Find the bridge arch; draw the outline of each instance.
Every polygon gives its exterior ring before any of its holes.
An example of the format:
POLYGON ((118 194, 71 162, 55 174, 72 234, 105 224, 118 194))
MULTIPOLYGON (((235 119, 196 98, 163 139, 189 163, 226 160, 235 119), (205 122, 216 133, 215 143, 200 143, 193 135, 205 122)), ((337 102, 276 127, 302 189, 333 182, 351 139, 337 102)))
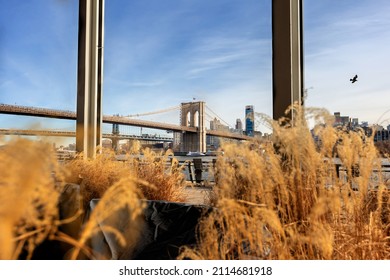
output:
POLYGON ((193 116, 193 126, 195 127, 199 127, 199 111, 195 111, 194 115, 193 116))
POLYGON ((188 111, 185 116, 185 121, 183 125, 186 126, 190 127, 191 125, 191 113, 192 112, 188 111))

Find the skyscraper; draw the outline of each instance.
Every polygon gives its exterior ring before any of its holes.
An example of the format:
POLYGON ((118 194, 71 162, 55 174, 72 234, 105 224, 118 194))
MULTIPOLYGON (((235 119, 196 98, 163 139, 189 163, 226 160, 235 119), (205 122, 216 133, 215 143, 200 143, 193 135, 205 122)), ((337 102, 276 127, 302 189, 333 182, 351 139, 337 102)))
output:
POLYGON ((236 123, 235 128, 237 130, 242 130, 242 128, 243 128, 241 119, 236 119, 236 123))
POLYGON ((245 108, 245 130, 247 135, 250 136, 254 136, 254 129, 255 131, 254 124, 254 109, 253 105, 247 105, 245 108))

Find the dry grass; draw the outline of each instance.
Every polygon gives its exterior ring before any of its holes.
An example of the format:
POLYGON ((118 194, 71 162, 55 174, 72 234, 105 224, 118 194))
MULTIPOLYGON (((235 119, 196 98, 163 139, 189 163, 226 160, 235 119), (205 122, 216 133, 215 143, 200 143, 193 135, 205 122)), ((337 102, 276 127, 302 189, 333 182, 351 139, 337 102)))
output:
POLYGON ((22 252, 26 252, 26 258, 30 258, 35 248, 47 238, 56 232, 58 224, 58 212, 57 203, 61 190, 56 181, 61 179, 61 172, 58 166, 56 158, 50 146, 40 142, 35 142, 19 139, 10 143, 2 148, 0 154, 0 168, 1 172, 0 181, 0 213, 1 219, 0 228, 0 259, 17 259, 22 252))
MULTIPOLYGON (((215 209, 199 222, 198 244, 197 248, 183 248, 180 258, 209 259, 389 259, 390 253, 389 239, 390 231, 390 195, 384 179, 380 176, 374 186, 371 178, 373 170, 379 167, 378 153, 371 138, 364 137, 363 133, 333 129, 331 116, 323 110, 307 109, 304 114, 294 107, 297 113, 293 125, 289 126, 267 120, 273 128, 273 138, 271 142, 254 142, 238 144, 224 143, 224 155, 219 157, 216 164, 217 178, 213 198, 215 209), (346 168, 345 176, 338 177, 332 160, 337 156, 346 168), (307 116, 312 116, 316 124, 313 134, 309 131, 306 121, 307 116), (313 135, 319 140, 313 141, 313 135)), ((78 157, 64 165, 59 166, 51 147, 43 143, 24 140, 17 140, 7 144, 0 152, 0 214, 2 218, 0 225, 0 259, 6 259, 29 258, 33 255, 34 249, 46 239, 60 240, 74 246, 68 258, 77 259, 83 254, 90 258, 103 258, 89 248, 89 242, 101 228, 112 236, 113 258, 117 258, 123 253, 130 255, 142 231, 142 213, 145 199, 180 202, 185 200, 184 191, 185 186, 183 168, 169 153, 159 154, 146 149, 142 152, 136 144, 124 163, 112 159, 114 155, 106 151, 99 153, 96 159, 89 160, 78 157), (59 225, 68 221, 59 221, 58 201, 64 182, 82 184, 85 207, 93 197, 101 199, 84 225, 78 239, 72 239, 59 231, 59 225), (130 214, 125 220, 115 219, 123 208, 130 214), (127 227, 126 233, 121 230, 124 222, 127 227), (136 157, 141 151, 144 156, 136 157)))
POLYGON ((64 164, 64 169, 67 170, 67 175, 65 179, 66 182, 71 183, 80 184, 82 187, 82 191, 85 205, 87 205, 92 198, 101 198, 107 189, 122 178, 130 176, 129 169, 120 162, 113 160, 115 155, 109 151, 105 151, 101 153, 98 153, 95 159, 85 159, 82 154, 77 155, 76 158, 64 164))
POLYGON ((85 160, 81 154, 73 160, 68 162, 65 167, 68 171, 67 182, 81 184, 83 187, 83 192, 85 203, 87 203, 93 198, 100 198, 110 186, 120 180, 129 176, 145 181, 154 186, 153 190, 140 183, 139 187, 142 191, 145 198, 152 200, 164 200, 174 202, 180 202, 185 200, 185 194, 184 190, 185 184, 185 179, 182 170, 185 166, 180 166, 175 158, 168 167, 168 157, 173 154, 169 151, 163 154, 154 152, 150 149, 140 150, 134 147, 133 151, 126 156, 124 161, 119 161, 115 160, 115 154, 111 151, 105 151, 98 153, 95 159, 85 160), (138 156, 142 151, 143 157, 138 156))
POLYGON ((173 202, 183 202, 186 200, 185 189, 186 182, 185 181, 185 176, 183 172, 185 165, 180 165, 177 159, 173 157, 173 153, 169 150, 163 154, 155 152, 149 149, 143 150, 143 155, 142 159, 138 160, 133 163, 133 167, 136 173, 136 177, 146 181, 155 186, 155 189, 143 188, 143 192, 146 198, 150 200, 163 200, 173 202), (167 162, 171 163, 167 166, 167 162))
POLYGON ((70 244, 75 248, 68 256, 77 259, 81 252, 89 258, 102 258, 90 249, 88 242, 100 229, 106 231, 113 235, 118 248, 130 250, 136 243, 142 227, 140 219, 144 205, 142 202, 145 198, 178 201, 184 200, 184 176, 177 162, 173 160, 171 166, 166 166, 164 162, 170 154, 159 155, 146 150, 142 160, 136 160, 130 154, 127 162, 120 162, 113 159, 114 154, 109 152, 99 153, 95 160, 83 159, 82 154, 70 162, 60 165, 57 160, 55 152, 50 145, 40 142, 19 139, 8 143, 0 150, 0 211, 1 219, 0 228, 1 232, 0 239, 0 259, 32 258, 36 248, 46 240, 56 240, 70 244), (78 217, 70 217, 62 222, 59 217, 59 199, 65 182, 81 184, 84 203, 84 211, 88 208, 89 201, 94 198, 101 199, 84 226, 79 238, 75 239, 61 232, 58 227, 72 221, 78 217), (115 215, 121 209, 126 209, 131 214, 128 223, 132 226, 126 233, 119 231, 125 221, 115 221, 115 215))
POLYGON ((374 168, 378 166, 378 155, 372 139, 364 138, 361 132, 350 132, 333 129, 330 115, 323 111, 311 109, 305 116, 298 110, 294 126, 286 126, 270 121, 274 131, 272 144, 266 143, 227 144, 223 147, 225 154, 217 160, 218 180, 215 190, 217 198, 215 206, 217 210, 203 219, 199 226, 199 246, 195 249, 184 248, 181 258, 212 259, 388 259, 390 255, 389 232, 389 191, 380 180, 376 189, 371 184, 370 177, 374 168), (330 160, 336 152, 347 170, 349 182, 337 177, 334 166, 330 160), (314 132, 320 140, 320 145, 314 142, 313 136, 307 126, 306 119, 308 114, 315 116, 318 123, 314 132), (360 177, 353 177, 353 168, 359 165, 360 177))

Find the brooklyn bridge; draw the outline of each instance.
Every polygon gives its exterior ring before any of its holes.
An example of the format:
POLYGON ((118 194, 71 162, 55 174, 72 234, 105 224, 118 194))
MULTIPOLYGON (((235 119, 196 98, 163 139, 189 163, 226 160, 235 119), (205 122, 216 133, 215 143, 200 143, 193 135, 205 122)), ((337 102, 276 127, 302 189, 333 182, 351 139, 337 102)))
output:
MULTIPOLYGON (((215 130, 206 128, 206 118, 211 116, 213 111, 206 106, 204 101, 193 102, 182 103, 178 106, 167 109, 141 114, 124 116, 112 115, 103 115, 102 123, 112 124, 112 133, 102 133, 102 138, 109 138, 115 143, 122 139, 131 139, 152 141, 165 142, 172 142, 174 138, 158 135, 152 135, 146 134, 140 135, 120 133, 119 126, 130 126, 144 128, 149 128, 174 132, 180 132, 180 151, 184 152, 193 151, 206 152, 206 135, 244 141, 254 139, 242 133, 235 133, 227 131, 215 130), (137 119, 136 117, 153 114, 160 114, 170 110, 176 110, 180 109, 180 124, 175 124, 137 119)), ((76 120, 76 112, 64 110, 57 110, 45 108, 0 104, 0 114, 8 114, 35 117, 51 118, 72 120, 76 120)), ((4 129, 0 129, 0 134, 7 135, 22 135, 26 136, 30 135, 68 137, 76 137, 76 132, 72 131, 41 129, 4 129)))

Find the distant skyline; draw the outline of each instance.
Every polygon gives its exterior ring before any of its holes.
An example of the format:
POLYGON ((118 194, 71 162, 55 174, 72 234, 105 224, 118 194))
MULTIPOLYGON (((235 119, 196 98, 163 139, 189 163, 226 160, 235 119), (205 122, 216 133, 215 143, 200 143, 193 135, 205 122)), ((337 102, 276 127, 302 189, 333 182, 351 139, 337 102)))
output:
MULTIPOLYGON (((234 125, 237 118, 244 120, 245 105, 253 105, 255 111, 272 116, 272 65, 271 0, 175 0, 169 1, 147 0, 118 1, 105 1, 105 39, 103 113, 126 115, 153 111, 170 107, 195 99, 203 101, 227 123, 234 125)), ((306 106, 326 108, 331 114, 338 112, 373 124, 379 122, 386 127, 390 121, 390 51, 390 2, 386 0, 304 0, 304 13, 305 86, 308 94, 306 106), (358 81, 353 84, 348 80, 358 74, 358 81)), ((78 0, 46 0, 12 1, 0 0, 0 103, 42 107, 75 111, 76 105, 77 68, 78 0)), ((72 129, 74 122, 0 115, 0 128, 38 127, 72 129)), ((166 115, 156 115, 148 119, 178 123, 178 117, 166 115)))

